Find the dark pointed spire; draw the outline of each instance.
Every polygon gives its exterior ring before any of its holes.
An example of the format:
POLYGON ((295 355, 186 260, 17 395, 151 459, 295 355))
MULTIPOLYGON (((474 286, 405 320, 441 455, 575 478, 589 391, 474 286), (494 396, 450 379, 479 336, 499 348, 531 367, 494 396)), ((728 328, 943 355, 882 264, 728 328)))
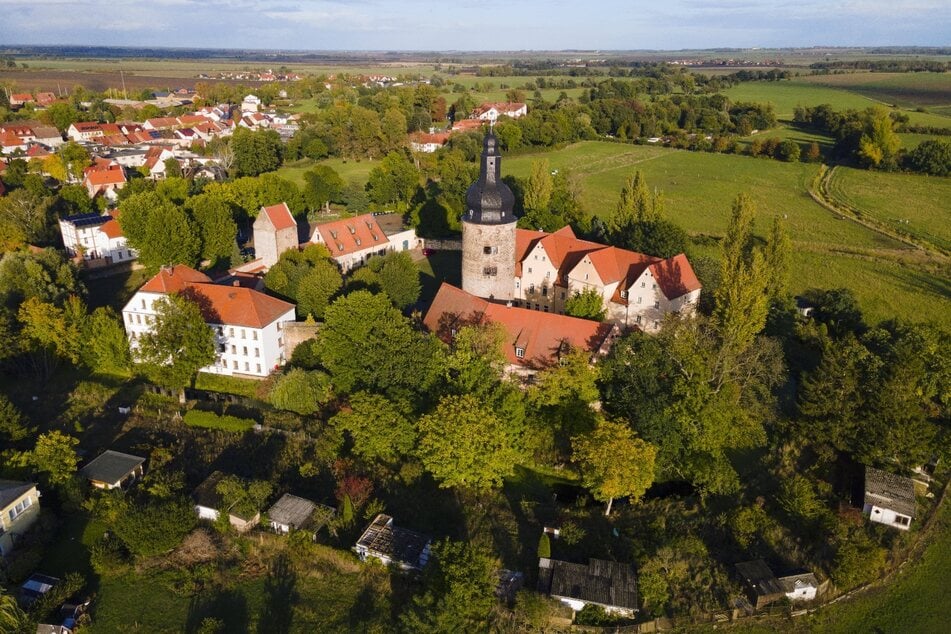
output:
POLYGON ((468 188, 466 196, 467 210, 463 220, 480 224, 503 224, 516 221, 513 213, 514 196, 509 187, 502 182, 500 174, 501 157, 498 146, 498 141, 491 129, 485 136, 481 161, 479 180, 468 188))

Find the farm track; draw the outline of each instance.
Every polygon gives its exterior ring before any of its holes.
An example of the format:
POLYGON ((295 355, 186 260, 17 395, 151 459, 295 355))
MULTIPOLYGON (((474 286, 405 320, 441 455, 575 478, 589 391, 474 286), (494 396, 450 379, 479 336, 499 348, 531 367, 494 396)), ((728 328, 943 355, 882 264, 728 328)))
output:
POLYGON ((949 255, 948 251, 937 246, 926 240, 895 230, 883 223, 874 219, 855 206, 835 195, 833 182, 837 167, 823 165, 820 169, 808 190, 810 197, 821 206, 839 217, 857 223, 870 230, 898 241, 914 249, 924 251, 944 263, 949 255))

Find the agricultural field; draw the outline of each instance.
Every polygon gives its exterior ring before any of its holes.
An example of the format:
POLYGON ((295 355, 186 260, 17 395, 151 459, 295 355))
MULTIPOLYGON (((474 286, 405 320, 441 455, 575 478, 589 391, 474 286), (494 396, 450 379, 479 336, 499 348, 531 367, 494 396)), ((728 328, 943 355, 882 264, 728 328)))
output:
POLYGON ((951 73, 933 73, 929 72, 907 73, 883 73, 858 72, 843 74, 819 75, 804 77, 802 81, 811 84, 843 89, 860 94, 879 101, 895 104, 901 107, 951 107, 951 73))
MULTIPOLYGON (((872 322, 898 315, 907 319, 951 322, 946 307, 951 285, 946 275, 935 276, 928 257, 893 239, 848 220, 843 220, 814 202, 807 192, 818 171, 818 165, 681 151, 649 146, 636 146, 599 142, 583 142, 555 151, 507 158, 503 163, 504 173, 527 178, 533 160, 548 159, 552 169, 572 169, 583 175, 585 208, 602 217, 612 212, 624 179, 639 169, 644 173, 649 185, 664 193, 667 216, 694 236, 722 236, 727 226, 733 198, 742 191, 750 194, 759 209, 758 234, 764 237, 773 217, 783 215, 796 248, 791 275, 794 292, 813 287, 851 287, 872 322)), ((941 186, 936 197, 933 178, 898 175, 908 178, 920 187, 906 187, 885 197, 894 206, 900 201, 908 217, 923 216, 919 223, 934 223, 937 212, 919 210, 951 208, 951 188, 941 186)), ((706 247, 702 254, 713 255, 716 248, 706 247)), ((858 182, 867 172, 857 172, 858 182)), ((877 203, 883 208, 889 203, 877 203)))
MULTIPOLYGON (((885 102, 876 97, 853 91, 845 87, 837 87, 815 83, 804 78, 791 81, 771 82, 745 82, 732 87, 722 92, 734 101, 759 102, 769 102, 773 104, 778 118, 791 120, 796 106, 814 106, 822 104, 830 104, 834 109, 841 110, 850 109, 863 110, 876 104, 886 106, 891 105, 892 101, 885 102)), ((903 114, 908 114, 910 124, 937 127, 951 127, 951 117, 925 112, 918 112, 911 108, 921 104, 913 104, 903 109, 903 114)), ((951 105, 951 99, 946 98, 945 104, 951 105)))

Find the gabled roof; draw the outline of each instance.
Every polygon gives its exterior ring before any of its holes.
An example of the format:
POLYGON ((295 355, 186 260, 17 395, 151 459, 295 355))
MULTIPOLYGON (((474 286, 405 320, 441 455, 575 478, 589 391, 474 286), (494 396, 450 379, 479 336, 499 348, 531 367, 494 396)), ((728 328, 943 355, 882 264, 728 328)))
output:
POLYGON ((900 476, 866 466, 865 475, 865 490, 864 503, 888 509, 915 518, 916 506, 914 483, 910 478, 900 476))
POLYGON ((268 510, 267 514, 269 519, 273 522, 291 527, 295 529, 307 529, 316 531, 328 522, 336 513, 335 509, 322 504, 318 504, 306 499, 286 493, 268 510))
POLYGON ((87 173, 85 179, 88 183, 94 186, 105 185, 112 185, 127 182, 123 170, 119 169, 117 170, 109 169, 111 170, 94 170, 87 173))
POLYGON ((649 268, 664 294, 669 300, 701 288, 701 285, 685 254, 681 253, 673 257, 651 264, 649 268))
POLYGON ((290 311, 294 311, 295 305, 254 290, 239 286, 227 286, 208 283, 189 283, 184 294, 198 301, 206 322, 210 323, 242 326, 260 329, 265 327, 290 311))
POLYGON ((108 238, 112 239, 119 238, 124 236, 121 227, 117 221, 113 218, 108 221, 101 226, 100 229, 108 238))
POLYGON ((473 116, 478 116, 485 113, 494 108, 496 110, 500 113, 516 112, 525 106, 525 103, 517 102, 486 102, 477 107, 473 111, 473 116))
POLYGON ((351 218, 346 218, 316 225, 314 233, 319 233, 321 240, 328 248, 332 257, 338 257, 376 246, 385 246, 388 242, 387 237, 372 214, 366 214, 351 218))
POLYGON ((33 158, 40 158, 50 156, 50 152, 45 149, 42 145, 36 144, 32 144, 26 153, 26 156, 33 158))
POLYGON ((786 593, 790 593, 804 587, 808 587, 819 588, 819 583, 815 575, 810 572, 801 572, 803 573, 792 574, 777 578, 778 582, 786 593))
POLYGON ((176 265, 169 267, 164 267, 138 290, 139 291, 164 294, 181 292, 191 283, 210 283, 211 279, 206 275, 184 265, 176 265))
POLYGON ((101 131, 101 125, 97 122, 76 122, 70 125, 79 132, 101 131))
POLYGON ((593 354, 600 351, 614 330, 612 324, 492 303, 443 282, 424 319, 424 325, 447 343, 452 340, 453 331, 468 325, 499 323, 507 333, 505 352, 510 363, 534 367, 543 367, 551 364, 570 348, 585 350, 593 354), (517 354, 518 348, 524 352, 521 357, 517 354))
POLYGON ((276 231, 292 228, 296 230, 297 224, 286 203, 286 201, 278 204, 269 206, 262 207, 261 212, 270 222, 276 231))
POLYGON ((36 487, 35 483, 21 481, 5 480, 0 480, 0 512, 4 512, 5 508, 28 491, 36 487))
POLYGON ((751 561, 738 563, 734 566, 746 585, 758 596, 767 597, 785 593, 784 589, 767 564, 761 559, 751 561))
POLYGON ((559 278, 568 273, 586 254, 605 247, 599 244, 577 238, 569 226, 567 226, 553 233, 521 229, 516 229, 516 276, 522 276, 522 264, 540 242, 549 259, 559 272, 559 278))
POLYGON ((638 610, 638 597, 636 575, 633 565, 598 559, 589 559, 588 565, 579 564, 545 558, 539 560, 539 588, 555 597, 574 599, 603 606, 633 610, 638 610))
POLYGON ((145 461, 145 458, 110 450, 107 450, 82 468, 79 473, 87 479, 98 482, 113 483, 123 480, 145 461))

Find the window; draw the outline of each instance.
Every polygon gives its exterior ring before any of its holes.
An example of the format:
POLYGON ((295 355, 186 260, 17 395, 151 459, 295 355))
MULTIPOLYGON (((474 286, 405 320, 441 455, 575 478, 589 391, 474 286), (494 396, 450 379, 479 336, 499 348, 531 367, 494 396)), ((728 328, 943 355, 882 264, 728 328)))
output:
POLYGON ((141 299, 141 307, 142 309, 146 309, 146 301, 143 297, 143 299, 141 299))
POLYGON ((544 307, 543 305, 543 311, 547 313, 548 311, 549 313, 549 308, 546 304, 544 307))
POLYGON ((900 515, 896 515, 895 519, 895 523, 904 526, 908 526, 910 522, 910 518, 905 516, 900 515))
POLYGON ((242 349, 244 351, 242 352, 243 356, 248 356, 248 349, 245 345, 242 349))
POLYGON ((641 288, 646 288, 646 282, 641 282, 641 288))
POLYGON ((258 348, 254 348, 254 356, 257 358, 261 357, 260 356, 260 349, 258 348))
POLYGON ((566 294, 563 290, 561 293, 561 299, 564 300, 566 296, 566 294))
POLYGON ((236 370, 238 369, 238 363, 237 361, 233 361, 233 369, 236 370))
POLYGON ((497 274, 497 267, 491 266, 493 267, 484 267, 483 273, 487 276, 496 276, 497 274))
POLYGON ((656 283, 653 283, 652 285, 652 289, 655 290, 657 289, 657 287, 656 283))
POLYGON ((551 277, 550 272, 549 270, 547 273, 546 271, 546 279, 549 279, 551 277))
POLYGON ((532 269, 530 266, 528 269, 528 273, 532 273, 532 269))
POLYGON ((223 327, 219 326, 216 329, 217 335, 219 336, 223 336, 223 327))
POLYGON ((516 347, 516 350, 515 350, 517 358, 524 358, 525 353, 525 349, 522 347, 516 347))
POLYGON ((255 341, 259 340, 258 339, 258 335, 257 331, 252 331, 252 339, 255 341))
POLYGON ((589 278, 589 274, 587 273, 585 273, 584 278, 587 281, 589 278))
POLYGON ((232 328, 229 328, 229 336, 233 338, 235 334, 233 326, 232 328))
POLYGON ((520 282, 517 278, 515 281, 515 288, 516 290, 520 288, 520 282))
POLYGON ((256 370, 259 374, 262 372, 260 364, 256 364, 256 370))
POLYGON ((219 347, 219 352, 223 353, 226 352, 226 345, 224 344, 220 344, 219 347))
POLYGON ((494 254, 498 253, 498 247, 494 246, 484 246, 483 249, 483 253, 487 255, 494 254))
POLYGON ((620 294, 620 298, 623 299, 627 299, 628 297, 628 292, 626 291, 621 291, 620 294))
POLYGON ((236 350, 236 346, 232 344, 231 347, 231 354, 237 354, 236 350))
POLYGON ((243 329, 241 331, 241 337, 242 339, 246 339, 246 331, 247 330, 243 329))
POLYGON ((278 338, 278 346, 281 347, 283 346, 283 338, 278 338))
POLYGON ((640 297, 641 296, 637 297, 637 304, 641 304, 643 299, 644 298, 640 297))
POLYGON ((244 365, 245 372, 246 371, 250 371, 250 367, 249 362, 245 362, 244 365))
POLYGON ((12 522, 14 520, 28 508, 32 505, 32 500, 29 496, 23 500, 15 505, 9 512, 9 517, 12 522))
POLYGON ((141 315, 137 314, 136 317, 136 323, 138 324, 142 324, 141 315))
POLYGON ((636 319, 636 323, 638 324, 642 323, 642 317, 641 315, 637 315, 636 319))
POLYGON ((660 307, 660 303, 659 301, 655 301, 654 303, 654 307, 655 309, 659 309, 660 307))
POLYGON ((133 317, 131 314, 127 314, 127 316, 129 324, 132 324, 133 322, 133 317))
POLYGON ((548 288, 546 287, 542 287, 542 295, 543 297, 547 297, 548 295, 548 288))

